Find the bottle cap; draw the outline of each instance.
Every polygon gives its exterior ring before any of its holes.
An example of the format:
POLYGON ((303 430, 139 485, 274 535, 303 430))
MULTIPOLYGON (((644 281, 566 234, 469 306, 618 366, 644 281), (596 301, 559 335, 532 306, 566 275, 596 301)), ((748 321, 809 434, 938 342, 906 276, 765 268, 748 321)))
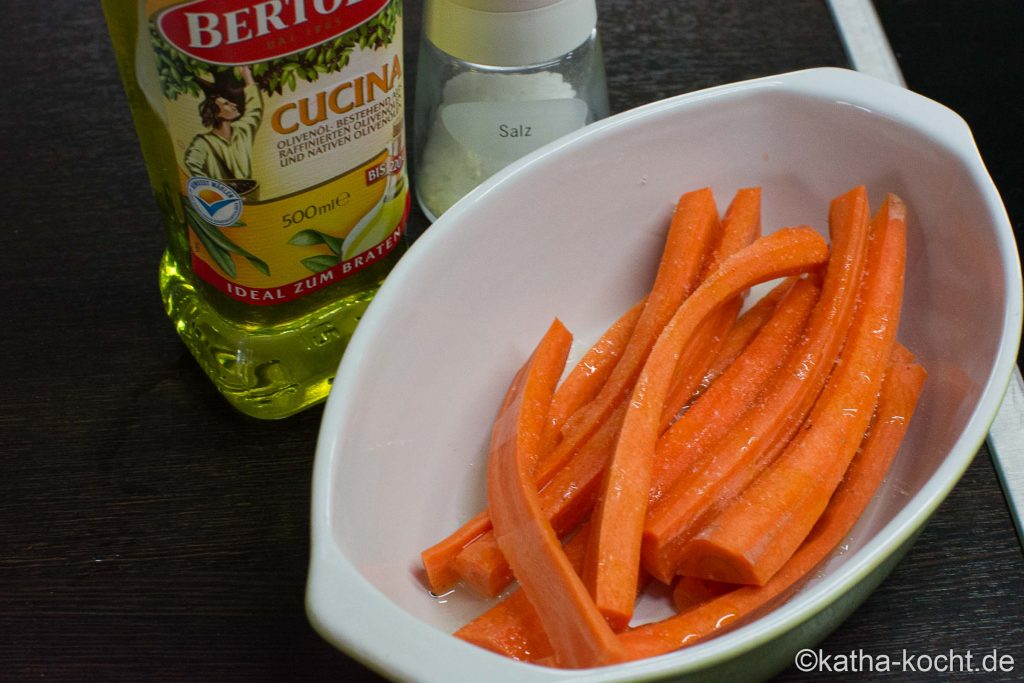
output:
POLYGON ((583 44, 596 26, 597 16, 595 0, 427 0, 424 12, 424 31, 429 41, 446 54, 466 62, 494 66, 523 66, 551 61, 583 44))

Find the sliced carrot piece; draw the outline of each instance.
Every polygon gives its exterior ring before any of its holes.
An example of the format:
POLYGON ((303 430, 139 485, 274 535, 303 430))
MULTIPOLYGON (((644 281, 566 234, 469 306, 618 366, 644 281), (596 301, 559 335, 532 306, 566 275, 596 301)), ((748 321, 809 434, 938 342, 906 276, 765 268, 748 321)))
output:
MULTIPOLYGON (((523 591, 516 589, 503 600, 456 631, 455 636, 481 647, 520 661, 537 661, 554 654, 537 612, 523 591)), ((587 543, 586 531, 582 530, 570 538, 562 547, 573 569, 578 573, 582 565, 587 543)))
POLYGON ((460 577, 454 566, 455 558, 472 542, 491 529, 491 520, 486 508, 454 532, 434 545, 421 552, 421 563, 425 571, 427 584, 433 594, 440 595, 449 591, 458 583, 460 577))
POLYGON ((523 591, 517 589, 483 614, 469 622, 456 631, 453 635, 477 646, 519 661, 533 662, 554 654, 538 614, 523 591))
POLYGON ((762 235, 761 208, 761 187, 740 188, 734 196, 722 220, 722 238, 714 251, 705 276, 710 275, 729 257, 749 245, 762 235))
MULTIPOLYGON (((723 305, 704 320, 697 329, 691 342, 691 351, 681 357, 675 371, 662 417, 662 430, 668 427, 699 387, 711 364, 714 352, 735 322, 743 302, 745 292, 723 305)), ((761 235, 761 188, 745 188, 738 191, 731 202, 721 223, 722 237, 707 264, 705 276, 716 270, 725 259, 750 244, 761 235)))
MULTIPOLYGON (((567 416, 596 395, 621 353, 629 338, 643 308, 646 297, 616 321, 583 357, 556 390, 540 448, 540 453, 548 452, 560 435, 560 428, 567 416)), ((429 587, 436 594, 442 594, 452 589, 464 576, 456 565, 459 557, 476 541, 489 533, 492 527, 488 511, 483 510, 451 534, 420 554, 429 587)), ((493 596, 497 579, 493 576, 484 580, 478 572, 472 572, 471 585, 484 595, 493 596)), ((463 570, 472 571, 472 567, 463 563, 463 570)), ((493 533, 489 538, 493 546, 493 533)), ((508 575, 507 564, 504 573, 508 575)))
POLYGON ((856 295, 866 259, 870 224, 866 188, 858 187, 833 200, 830 207, 830 231, 832 235, 832 252, 822 285, 821 295, 809 319, 806 332, 798 347, 789 356, 772 385, 722 438, 712 443, 686 477, 680 476, 651 510, 645 525, 643 544, 643 567, 654 576, 667 583, 676 574, 682 551, 707 519, 733 499, 782 449, 802 423, 825 382, 833 362, 845 338, 856 301, 856 295))
POLYGON ((725 336, 733 325, 743 302, 741 297, 737 296, 714 311, 699 325, 689 345, 688 353, 681 357, 673 378, 665 404, 660 423, 660 431, 664 432, 678 417, 694 397, 708 373, 716 348, 720 346, 725 336))
MULTIPOLYGON (((560 538, 576 528, 591 510, 596 497, 604 468, 612 452, 625 412, 625 400, 619 407, 601 426, 592 438, 586 442, 572 462, 557 473, 552 481, 540 491, 538 496, 543 512, 560 538)), ((497 545, 493 532, 489 531, 468 545, 455 559, 453 566, 464 583, 483 596, 494 597, 506 588, 513 578, 511 569, 497 545)))
MULTIPOLYGON (((662 435, 657 446, 651 490, 653 500, 657 497, 655 492, 667 487, 685 464, 684 458, 695 459, 703 442, 713 441, 728 428, 760 390, 785 357, 785 350, 794 344, 817 297, 818 287, 801 279, 779 306, 776 314, 741 357, 706 394, 696 401, 679 426, 662 435)), ((557 534, 561 536, 574 528, 591 509, 605 465, 613 450, 625 410, 625 400, 612 416, 540 493, 541 504, 557 534)), ((459 577, 479 594, 489 597, 497 596, 512 580, 511 571, 493 539, 493 533, 488 532, 481 535, 459 553, 453 564, 459 577)))
POLYGON ((544 453, 550 451, 561 437, 561 429, 566 420, 577 410, 592 400, 598 393, 621 356, 637 324, 646 302, 646 296, 620 317, 584 355, 557 388, 553 398, 540 451, 544 453))
POLYGON ((790 277, 784 279, 756 301, 750 308, 742 313, 730 330, 715 354, 706 377, 702 383, 703 388, 710 385, 711 381, 725 371, 747 346, 765 323, 769 320, 779 302, 799 278, 790 277))
MULTIPOLYGON (((441 595, 451 590, 460 578, 454 567, 454 560, 465 547, 491 528, 491 521, 488 511, 484 510, 476 515, 468 522, 444 539, 421 553, 421 561, 425 570, 428 586, 435 595, 441 595)), ((498 411, 498 418, 505 413, 512 401, 513 393, 509 390, 504 397, 498 411)))
MULTIPOLYGON (((534 474, 538 489, 547 485, 558 470, 568 462, 627 393, 661 329, 681 302, 697 285, 703 263, 719 228, 717 209, 711 189, 705 188, 681 195, 672 218, 655 281, 635 324, 625 349, 595 398, 574 411, 569 421, 575 424, 568 438, 559 441, 559 434, 548 433, 542 442, 541 459, 534 474)), ((422 552, 421 559, 430 589, 437 594, 447 592, 458 582, 459 576, 453 565, 456 557, 472 542, 492 528, 488 512, 484 510, 447 537, 422 552)), ((556 407, 556 415, 564 409, 556 407)))
POLYGON ((628 650, 630 660, 664 654, 724 632, 750 620, 792 590, 821 564, 847 536, 875 495, 900 447, 919 399, 926 376, 924 369, 907 358, 907 351, 898 346, 882 387, 875 419, 870 431, 823 514, 802 546, 764 586, 744 586, 667 619, 638 627, 618 635, 628 650))
POLYGON ((554 650, 558 666, 577 668, 609 664, 623 659, 623 649, 597 609, 565 554, 550 524, 543 514, 531 474, 553 394, 568 353, 571 336, 556 319, 509 390, 511 399, 494 424, 488 461, 488 498, 490 514, 498 545, 508 561, 523 591, 535 609, 554 650))
POLYGON ((453 568, 464 584, 482 597, 492 598, 498 596, 513 580, 512 571, 498 546, 493 530, 489 530, 462 550, 453 561, 453 568))
POLYGON ((677 612, 683 612, 708 602, 740 587, 739 585, 714 581, 693 577, 679 576, 673 587, 672 598, 677 612))
POLYGON ((786 295, 773 309, 773 315, 759 329, 756 336, 737 358, 680 419, 661 436, 657 445, 650 492, 651 504, 656 503, 679 476, 697 463, 701 457, 752 404, 784 362, 800 337, 808 317, 818 298, 820 290, 810 280, 800 279, 795 284, 789 283, 786 295))
POLYGON ((679 565, 680 573, 719 581, 764 585, 797 549, 824 509, 851 460, 870 421, 884 372, 894 344, 901 308, 905 260, 905 208, 901 200, 890 194, 873 221, 868 261, 858 307, 838 365, 810 415, 809 424, 785 451, 733 502, 684 548, 679 565))
POLYGON ((538 471, 538 481, 543 485, 568 461, 629 392, 659 334, 681 303, 696 287, 700 279, 702 265, 720 226, 716 203, 709 187, 682 194, 674 212, 656 278, 630 341, 608 379, 596 397, 567 420, 563 429, 563 440, 544 458, 538 471))
POLYGON ((809 227, 783 228, 731 256, 686 299, 663 330, 650 354, 634 387, 615 451, 608 465, 599 501, 595 510, 583 575, 596 603, 614 629, 624 629, 632 615, 639 570, 640 542, 646 514, 652 462, 665 400, 677 361, 701 321, 719 306, 755 284, 815 268, 828 260, 828 248, 823 238, 809 227))

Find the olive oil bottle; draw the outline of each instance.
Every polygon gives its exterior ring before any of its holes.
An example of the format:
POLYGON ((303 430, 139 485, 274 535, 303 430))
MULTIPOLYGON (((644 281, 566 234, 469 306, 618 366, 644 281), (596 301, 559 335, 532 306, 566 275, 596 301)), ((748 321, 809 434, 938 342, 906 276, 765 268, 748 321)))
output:
POLYGON ((402 10, 400 0, 304 0, 249 2, 234 0, 102 0, 108 26, 149 175, 167 232, 167 247, 160 264, 159 281, 165 308, 183 341, 221 393, 242 413, 261 418, 283 418, 325 399, 347 341, 381 283, 404 250, 409 197, 405 164, 404 79, 402 56, 402 10))

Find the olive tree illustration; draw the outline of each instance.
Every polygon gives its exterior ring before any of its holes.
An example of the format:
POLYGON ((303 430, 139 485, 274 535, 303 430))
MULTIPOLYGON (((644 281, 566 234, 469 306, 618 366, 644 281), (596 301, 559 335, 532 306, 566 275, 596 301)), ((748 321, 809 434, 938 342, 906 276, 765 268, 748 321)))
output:
MULTIPOLYGON (((392 43, 401 11, 401 3, 391 1, 384 9, 368 21, 349 32, 308 49, 252 65, 251 69, 253 77, 260 89, 268 94, 282 94, 285 88, 294 91, 299 80, 314 82, 322 75, 338 72, 347 66, 353 49, 357 46, 362 49, 376 49, 392 43)), ((238 78, 236 67, 208 64, 182 53, 161 36, 155 24, 150 22, 150 33, 158 61, 158 68, 163 95, 171 100, 183 94, 201 97, 200 80, 215 80, 227 72, 238 78)))
MULTIPOLYGON (((401 11, 401 2, 389 2, 385 8, 368 21, 346 33, 307 49, 251 65, 251 74, 258 88, 264 93, 280 95, 287 89, 294 92, 300 80, 313 83, 322 75, 339 72, 347 66, 352 52, 357 46, 361 49, 379 49, 393 41, 401 11)), ((183 95, 200 98, 204 96, 203 85, 209 83, 232 84, 240 90, 242 81, 237 67, 210 64, 194 58, 177 49, 160 34, 154 22, 150 22, 149 31, 156 56, 161 89, 167 99, 174 100, 183 95)), ((233 254, 244 258, 265 275, 271 274, 268 265, 240 247, 185 204, 186 220, 219 267, 229 275, 235 275, 233 254)), ((302 259, 303 265, 313 273, 325 270, 340 260, 340 249, 334 243, 338 239, 318 230, 306 230, 292 238, 289 244, 302 247, 325 245, 331 250, 332 255, 318 255, 302 259)), ((241 222, 233 227, 245 227, 241 222)))

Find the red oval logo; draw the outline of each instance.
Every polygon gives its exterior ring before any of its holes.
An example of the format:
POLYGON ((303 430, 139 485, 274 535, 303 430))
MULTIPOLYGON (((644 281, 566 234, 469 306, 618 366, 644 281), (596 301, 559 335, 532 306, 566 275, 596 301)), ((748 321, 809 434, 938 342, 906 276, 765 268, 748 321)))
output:
POLYGON ((195 0, 166 11, 159 16, 157 24, 164 37, 179 50, 192 57, 211 64, 234 65, 261 62, 305 50, 348 32, 371 19, 387 5, 389 0, 265 0, 255 3, 250 0, 195 0))

